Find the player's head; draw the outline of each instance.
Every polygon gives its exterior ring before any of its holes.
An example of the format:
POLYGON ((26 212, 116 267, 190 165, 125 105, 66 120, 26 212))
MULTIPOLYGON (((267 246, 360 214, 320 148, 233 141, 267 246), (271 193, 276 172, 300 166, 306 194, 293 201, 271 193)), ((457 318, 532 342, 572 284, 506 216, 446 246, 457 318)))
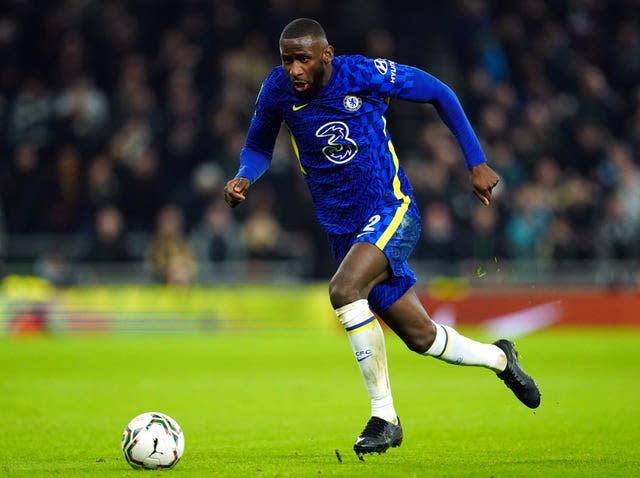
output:
POLYGON ((323 28, 317 21, 306 18, 299 18, 288 24, 282 31, 279 42, 282 64, 291 81, 295 94, 304 99, 310 99, 316 96, 328 81, 331 74, 331 64, 333 57, 333 48, 328 42, 323 28))

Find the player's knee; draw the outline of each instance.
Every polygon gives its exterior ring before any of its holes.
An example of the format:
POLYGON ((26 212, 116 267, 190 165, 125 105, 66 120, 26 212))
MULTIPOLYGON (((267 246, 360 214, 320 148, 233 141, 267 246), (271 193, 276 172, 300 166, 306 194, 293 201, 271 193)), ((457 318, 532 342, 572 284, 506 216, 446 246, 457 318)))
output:
POLYGON ((338 276, 334 276, 330 282, 329 287, 329 295, 331 303, 334 309, 347 305, 361 298, 357 288, 344 281, 338 276))
POLYGON ((435 340, 436 332, 435 324, 430 321, 423 327, 421 327, 408 336, 405 342, 409 349, 416 353, 423 354, 429 349, 435 340))

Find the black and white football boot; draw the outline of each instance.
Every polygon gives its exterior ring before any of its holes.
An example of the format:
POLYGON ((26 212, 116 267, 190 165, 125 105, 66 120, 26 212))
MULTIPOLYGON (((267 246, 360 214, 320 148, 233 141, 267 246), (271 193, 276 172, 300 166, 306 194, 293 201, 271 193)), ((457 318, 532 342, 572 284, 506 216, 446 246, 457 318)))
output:
POLYGON ((371 417, 366 426, 355 442, 353 449, 361 460, 364 454, 377 453, 384 453, 389 447, 397 447, 401 445, 403 438, 403 431, 398 417, 398 425, 386 421, 378 417, 371 417))
POLYGON ((505 339, 501 339, 493 343, 498 347, 503 350, 507 358, 507 365, 504 371, 497 373, 497 375, 514 394, 520 401, 530 408, 536 408, 540 405, 541 397, 540 391, 534 379, 530 376, 520 367, 518 359, 518 354, 513 343, 505 339))

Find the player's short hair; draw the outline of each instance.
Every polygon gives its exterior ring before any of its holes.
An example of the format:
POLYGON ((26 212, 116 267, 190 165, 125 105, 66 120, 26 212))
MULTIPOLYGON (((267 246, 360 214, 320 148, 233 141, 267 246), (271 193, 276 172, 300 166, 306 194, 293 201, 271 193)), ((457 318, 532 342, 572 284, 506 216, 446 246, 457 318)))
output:
POLYGON ((285 26, 281 34, 280 39, 290 39, 299 38, 307 36, 310 36, 315 39, 319 38, 326 40, 326 34, 320 23, 315 20, 308 18, 299 18, 294 20, 285 26))

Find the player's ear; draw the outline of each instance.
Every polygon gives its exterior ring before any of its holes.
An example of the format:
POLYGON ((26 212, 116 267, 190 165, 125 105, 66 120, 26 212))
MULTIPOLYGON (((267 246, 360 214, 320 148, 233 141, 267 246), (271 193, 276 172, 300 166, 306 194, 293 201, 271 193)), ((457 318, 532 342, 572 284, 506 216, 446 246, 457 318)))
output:
POLYGON ((322 55, 322 59, 323 63, 327 64, 331 63, 332 60, 334 55, 334 48, 330 45, 328 45, 324 50, 322 55))

